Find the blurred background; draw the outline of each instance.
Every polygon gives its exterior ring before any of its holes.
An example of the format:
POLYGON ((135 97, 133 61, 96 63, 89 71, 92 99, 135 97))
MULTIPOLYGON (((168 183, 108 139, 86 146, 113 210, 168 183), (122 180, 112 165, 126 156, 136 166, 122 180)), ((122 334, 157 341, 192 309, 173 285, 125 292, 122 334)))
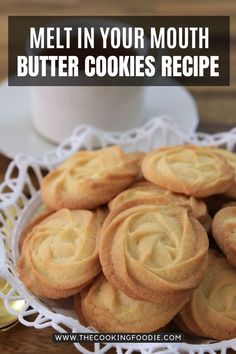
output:
POLYGON ((176 15, 186 16, 191 15, 202 15, 206 16, 217 15, 229 15, 231 24, 231 83, 230 87, 188 87, 196 100, 199 111, 200 119, 200 125, 199 130, 210 132, 218 132, 233 127, 236 123, 236 101, 235 97, 236 89, 236 1, 234 0, 175 0, 20 0, 0 0, 0 51, 1 55, 0 76, 1 81, 7 78, 7 19, 8 15, 114 15, 157 15, 161 16, 176 15))

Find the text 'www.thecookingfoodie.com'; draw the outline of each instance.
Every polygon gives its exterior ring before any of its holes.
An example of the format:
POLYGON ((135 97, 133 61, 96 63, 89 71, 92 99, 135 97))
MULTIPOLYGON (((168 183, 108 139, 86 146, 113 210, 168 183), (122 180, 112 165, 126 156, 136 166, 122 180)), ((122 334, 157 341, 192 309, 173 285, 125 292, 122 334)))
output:
POLYGON ((52 338, 53 342, 59 343, 63 342, 63 343, 67 342, 71 343, 82 342, 99 343, 97 342, 118 343, 143 343, 148 342, 146 343, 157 342, 184 342, 184 334, 182 333, 132 333, 134 334, 128 333, 53 333, 52 338))

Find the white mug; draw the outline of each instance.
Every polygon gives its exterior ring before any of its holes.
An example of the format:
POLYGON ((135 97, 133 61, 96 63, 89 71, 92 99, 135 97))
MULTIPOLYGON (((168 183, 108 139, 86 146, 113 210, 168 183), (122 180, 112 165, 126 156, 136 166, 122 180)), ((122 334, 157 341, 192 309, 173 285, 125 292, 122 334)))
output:
MULTIPOLYGON (((30 88, 31 94, 33 124, 40 135, 55 143, 59 143, 69 136, 77 125, 84 123, 95 126, 108 131, 123 131, 138 126, 142 122, 144 114, 144 87, 140 86, 33 86, 30 88)), ((117 23, 107 20, 102 19, 101 25, 113 25, 117 26, 117 23)), ((144 55, 146 50, 141 50, 144 55)), ((131 50, 139 51, 136 48, 131 50)))
POLYGON ((96 86, 35 86, 30 88, 31 91, 33 123, 36 129, 42 136, 55 143, 59 143, 69 136, 75 127, 80 124, 84 123, 95 126, 108 131, 121 131, 135 127, 139 125, 143 119, 144 101, 144 88, 138 86, 134 87, 96 86))

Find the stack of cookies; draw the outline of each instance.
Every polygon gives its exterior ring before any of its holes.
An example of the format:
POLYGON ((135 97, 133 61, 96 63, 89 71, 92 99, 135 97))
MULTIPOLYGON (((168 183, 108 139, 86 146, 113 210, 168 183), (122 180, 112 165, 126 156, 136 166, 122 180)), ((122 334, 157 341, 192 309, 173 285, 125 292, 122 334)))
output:
POLYGON ((21 253, 18 263, 19 277, 35 296, 58 299, 74 295, 75 308, 81 322, 104 332, 148 332, 161 329, 173 320, 185 332, 193 335, 221 340, 236 337, 236 207, 232 201, 236 196, 236 155, 218 148, 204 148, 188 144, 154 150, 147 154, 141 153, 125 154, 118 145, 94 151, 82 151, 75 154, 46 176, 41 187, 42 198, 47 210, 36 217, 26 228, 22 234, 20 245, 21 253), (214 215, 209 215, 207 203, 220 195, 231 197, 231 204, 225 205, 214 215), (211 246, 217 250, 209 250, 209 237, 211 246))

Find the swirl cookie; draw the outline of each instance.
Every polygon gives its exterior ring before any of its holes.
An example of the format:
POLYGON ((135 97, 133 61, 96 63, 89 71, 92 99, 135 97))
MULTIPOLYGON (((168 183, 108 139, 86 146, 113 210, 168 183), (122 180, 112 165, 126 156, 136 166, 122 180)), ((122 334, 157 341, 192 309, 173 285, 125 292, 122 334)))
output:
POLYGON ((165 201, 171 206, 178 206, 185 207, 190 210, 191 214, 196 218, 203 224, 208 218, 207 208, 205 203, 193 197, 188 197, 182 194, 173 193, 154 184, 146 181, 141 181, 143 182, 138 182, 132 185, 127 189, 116 196, 113 200, 109 202, 108 206, 110 211, 111 211, 130 201, 138 200, 140 201, 144 199, 146 200, 150 199, 150 200, 156 197, 160 197, 167 200, 165 201))
POLYGON ((92 209, 109 201, 134 181, 140 170, 139 164, 139 157, 126 154, 117 146, 114 146, 94 151, 81 151, 73 155, 57 168, 46 176, 42 183, 41 190, 42 199, 48 208, 53 210, 57 210, 61 208, 78 209, 92 209))
POLYGON ((40 212, 39 212, 33 219, 26 227, 23 231, 20 238, 19 243, 19 249, 21 250, 25 239, 26 239, 29 234, 34 227, 41 222, 47 217, 51 215, 54 212, 52 211, 44 210, 40 212))
POLYGON ((236 267, 236 206, 227 206, 220 210, 215 216, 213 220, 212 229, 212 233, 215 240, 217 244, 232 265, 236 267))
POLYGON ((87 326, 92 326, 101 332, 123 332, 130 333, 150 332, 161 328, 171 321, 177 312, 182 308, 185 303, 177 303, 171 306, 154 304, 149 302, 134 300, 112 286, 102 274, 91 284, 74 297, 76 310, 80 318, 81 313, 84 320, 87 326))
POLYGON ((233 183, 230 188, 225 191, 224 194, 227 196, 231 198, 236 198, 236 153, 231 152, 227 150, 218 148, 208 148, 208 150, 213 151, 213 152, 223 156, 226 160, 229 165, 231 165, 234 170, 234 179, 233 183))
POLYGON ((192 289, 198 286, 205 273, 208 260, 208 238, 204 229, 196 219, 188 215, 188 209, 177 207, 173 208, 148 204, 136 206, 134 201, 134 206, 118 213, 117 209, 108 216, 101 230, 99 246, 99 255, 103 271, 107 279, 116 287, 132 298, 158 303, 175 303, 188 297, 192 289))
POLYGON ((145 156, 142 163, 142 170, 145 178, 151 182, 174 192, 181 193, 191 196, 200 197, 206 197, 215 194, 223 193, 231 187, 234 179, 234 170, 221 155, 215 153, 204 148, 188 145, 182 145, 178 146, 163 148, 152 151, 145 156))
POLYGON ((236 337, 236 270, 228 262, 224 257, 210 251, 210 258, 209 267, 204 279, 198 288, 194 290, 190 300, 183 308, 177 316, 176 319, 176 324, 183 330, 192 334, 203 337, 206 337, 218 340, 224 340, 236 337))
POLYGON ((96 276, 101 270, 98 255, 98 234, 106 214, 103 209, 98 209, 94 211, 62 209, 45 218, 34 227, 29 229, 29 233, 24 238, 21 255, 17 264, 20 278, 28 289, 37 296, 57 299, 67 297, 76 293, 96 276))

